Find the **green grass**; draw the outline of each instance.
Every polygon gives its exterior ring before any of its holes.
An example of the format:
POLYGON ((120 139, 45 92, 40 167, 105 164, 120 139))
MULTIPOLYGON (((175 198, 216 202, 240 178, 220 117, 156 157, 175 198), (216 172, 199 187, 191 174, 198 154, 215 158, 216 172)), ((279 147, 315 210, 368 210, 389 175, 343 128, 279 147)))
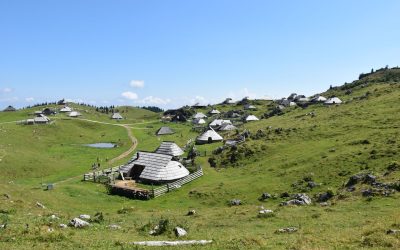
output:
MULTIPOLYGON (((240 130, 248 129, 254 135, 260 129, 266 136, 247 140, 245 146, 253 152, 232 165, 228 160, 229 152, 225 151, 220 155, 212 155, 212 151, 223 143, 197 146, 200 151, 207 151, 207 157, 199 157, 196 161, 203 166, 205 175, 173 192, 149 201, 130 200, 123 197, 108 195, 103 185, 83 182, 76 178, 58 185, 52 191, 43 191, 39 183, 58 181, 87 172, 98 156, 105 164, 105 159, 115 157, 130 147, 125 128, 104 124, 98 124, 77 120, 57 120, 54 124, 46 126, 19 126, 13 123, 1 124, 0 163, 0 193, 12 195, 10 200, 0 196, 0 220, 8 220, 9 228, 0 232, 0 249, 25 249, 70 248, 107 249, 134 248, 128 242, 148 240, 176 240, 171 232, 158 236, 150 236, 147 229, 161 218, 168 219, 171 227, 181 225, 190 232, 185 239, 214 239, 213 245, 189 249, 351 249, 370 248, 375 249, 400 248, 400 235, 386 235, 388 228, 400 229, 399 196, 365 198, 360 195, 360 185, 354 193, 344 192, 343 185, 351 175, 361 172, 373 172, 381 182, 400 181, 400 170, 384 176, 388 164, 395 161, 399 162, 400 136, 399 130, 400 108, 398 104, 400 93, 399 84, 377 81, 374 74, 366 85, 355 86, 350 94, 346 94, 344 89, 332 89, 323 95, 337 95, 347 103, 337 106, 312 105, 305 109, 299 108, 288 109, 283 115, 245 124, 240 130), (282 207, 278 205, 285 199, 277 198, 262 202, 257 199, 264 192, 278 195, 286 191, 290 193, 307 192, 313 199, 315 194, 331 190, 336 194, 329 207, 322 207, 317 203, 302 207, 282 207), (87 229, 79 230, 71 228, 63 230, 57 227, 58 223, 67 223, 69 219, 84 213, 92 215, 99 211, 103 212, 105 220, 87 229), (91 142, 121 142, 121 147, 114 149, 93 149, 80 146, 91 142), (305 184, 293 185, 309 175, 320 185, 311 190, 305 189, 305 184), (275 216, 267 218, 258 218, 258 209, 260 205, 275 211, 275 216), (290 226, 298 227, 299 231, 292 234, 276 234, 277 229, 290 226), (229 199, 242 199, 244 205, 233 207, 227 205, 229 199), (208 163, 208 157, 216 157, 218 168, 211 168, 208 163), (119 224, 123 229, 113 231, 106 227, 110 224, 119 224), (52 213, 62 218, 51 224, 48 218, 52 213), (189 208, 197 211, 196 216, 185 216, 189 208), (35 206, 36 200, 48 207, 43 210, 35 206), (55 232, 47 233, 48 226, 54 227, 55 232), (359 98, 369 91, 368 98, 359 98), (24 229, 26 222, 30 225, 29 230, 24 229), (305 115, 314 111, 315 117, 305 115), (282 128, 281 134, 274 131, 278 128, 282 128)), ((182 147, 189 138, 195 138, 198 133, 191 131, 191 124, 166 124, 178 132, 173 135, 157 137, 154 133, 164 124, 157 121, 156 117, 143 117, 132 119, 132 130, 139 142, 137 150, 153 151, 162 140, 172 140, 182 147)), ((25 110, 10 114, 0 113, 0 121, 11 121, 24 116, 25 110)), ((109 122, 108 115, 89 112, 87 119, 109 122)), ((273 103, 260 101, 257 115, 261 116, 273 103)), ((229 110, 228 106, 215 106, 220 110, 229 110)))

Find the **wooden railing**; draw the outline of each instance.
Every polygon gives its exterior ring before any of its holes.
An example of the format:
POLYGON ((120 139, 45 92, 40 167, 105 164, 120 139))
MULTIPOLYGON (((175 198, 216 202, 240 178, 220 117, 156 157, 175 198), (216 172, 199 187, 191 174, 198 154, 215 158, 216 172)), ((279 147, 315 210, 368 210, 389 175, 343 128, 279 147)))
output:
POLYGON ((169 183, 161 187, 154 189, 151 190, 152 194, 152 198, 155 198, 165 194, 169 192, 179 188, 183 185, 188 183, 202 176, 203 176, 203 171, 201 167, 199 167, 199 169, 195 172, 183 178, 171 183, 169 183))

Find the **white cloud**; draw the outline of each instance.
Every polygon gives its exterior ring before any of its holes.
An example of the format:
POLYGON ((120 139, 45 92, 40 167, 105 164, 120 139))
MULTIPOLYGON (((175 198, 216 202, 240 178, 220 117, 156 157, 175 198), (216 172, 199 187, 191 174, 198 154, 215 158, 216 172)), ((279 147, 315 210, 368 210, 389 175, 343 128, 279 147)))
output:
POLYGON ((134 87, 135 88, 143 88, 144 86, 144 81, 142 80, 133 80, 130 82, 130 86, 134 87))
POLYGON ((84 100, 82 99, 74 99, 66 98, 65 101, 69 103, 84 103, 84 100))
POLYGON ((167 98, 167 99, 160 98, 158 97, 148 96, 138 101, 138 103, 141 103, 149 105, 149 104, 154 105, 165 105, 170 103, 171 101, 171 100, 167 98))
POLYGON ((136 93, 129 91, 125 91, 127 92, 124 92, 120 95, 126 99, 131 100, 136 100, 138 99, 138 95, 136 93))
POLYGON ((32 97, 28 97, 24 99, 26 100, 24 101, 29 102, 33 102, 35 99, 32 97))
POLYGON ((6 87, 1 89, 0 88, 0 93, 10 93, 14 90, 8 87, 6 87))
POLYGON ((193 105, 199 103, 197 104, 203 105, 207 105, 209 102, 205 97, 201 96, 196 96, 190 100, 190 104, 193 105))
POLYGON ((19 98, 17 97, 10 97, 8 98, 0 98, 0 102, 15 102, 19 101, 19 98))
POLYGON ((245 97, 247 97, 251 99, 263 99, 268 100, 273 99, 271 96, 264 94, 255 93, 247 88, 243 88, 238 91, 232 91, 228 93, 227 97, 229 97, 233 99, 234 100, 240 100, 244 98, 245 97))

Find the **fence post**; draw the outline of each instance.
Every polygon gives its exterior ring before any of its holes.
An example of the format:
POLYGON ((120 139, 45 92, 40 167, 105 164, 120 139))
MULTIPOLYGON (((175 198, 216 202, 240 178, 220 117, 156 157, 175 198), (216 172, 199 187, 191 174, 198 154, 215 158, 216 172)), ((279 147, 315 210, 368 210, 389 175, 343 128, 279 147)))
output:
POLYGON ((168 182, 167 184, 167 192, 169 192, 170 191, 168 182))

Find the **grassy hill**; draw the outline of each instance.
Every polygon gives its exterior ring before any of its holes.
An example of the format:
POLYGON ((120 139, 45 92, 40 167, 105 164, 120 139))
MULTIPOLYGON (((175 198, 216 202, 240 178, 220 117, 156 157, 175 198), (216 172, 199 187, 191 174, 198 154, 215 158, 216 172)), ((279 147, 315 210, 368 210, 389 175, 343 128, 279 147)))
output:
MULTIPOLYGON (((362 191, 377 188, 360 181, 351 193, 345 185, 352 175, 370 172, 378 182, 395 185, 400 182, 400 105, 400 69, 393 69, 374 73, 352 83, 332 88, 321 94, 327 96, 337 96, 345 101, 342 105, 328 106, 317 104, 303 108, 293 107, 285 109, 282 114, 242 125, 238 131, 250 130, 250 138, 236 148, 227 149, 215 155, 213 151, 223 143, 196 146, 199 151, 206 152, 206 156, 198 157, 196 161, 204 167, 204 176, 167 195, 148 201, 131 200, 121 197, 108 195, 104 186, 69 178, 90 170, 90 165, 99 157, 101 162, 116 156, 130 147, 125 128, 108 124, 99 124, 81 120, 58 118, 54 124, 43 126, 22 126, 11 123, 0 124, 1 141, 0 146, 0 193, 8 194, 10 198, 0 197, 0 223, 8 221, 8 228, 0 231, 0 249, 90 248, 133 248, 128 242, 147 240, 176 240, 171 231, 159 236, 149 236, 148 231, 161 219, 168 219, 170 229, 179 224, 189 231, 186 239, 214 239, 213 245, 190 248, 213 249, 321 249, 400 248, 400 234, 386 234, 387 229, 400 229, 399 190, 386 196, 378 193, 370 197, 363 197, 362 191), (103 212, 104 220, 86 229, 59 229, 58 224, 67 222, 80 214, 93 214, 103 212), (314 204, 307 206, 279 206, 288 199, 279 197, 284 193, 308 193, 314 204), (93 142, 118 142, 121 147, 110 149, 91 149, 81 145, 93 142), (317 196, 328 191, 334 195, 327 206, 318 204, 317 196), (274 216, 260 219, 258 212, 261 205, 274 211, 274 216), (39 184, 65 180, 50 191, 44 191, 39 184), (298 227, 298 231, 291 234, 276 233, 277 229, 291 226, 298 227), (265 191, 274 197, 263 202, 258 199, 265 191), (240 199, 244 205, 228 206, 230 199, 240 199), (107 227, 111 224, 121 225, 122 229, 113 231, 107 227), (197 211, 196 216, 185 216, 189 208, 197 211), (216 167, 209 167, 209 158, 215 159, 216 167), (45 205, 46 210, 35 206, 37 200, 45 205), (61 218, 54 221, 49 218, 53 213, 61 218), (310 180, 316 184, 312 189, 309 185, 310 180), (47 232, 48 228, 53 228, 55 232, 47 232)), ((110 121, 109 116, 93 111, 85 112, 86 107, 75 107, 83 111, 84 118, 114 124, 128 123, 138 141, 138 150, 154 150, 162 140, 174 140, 182 147, 189 138, 195 138, 198 133, 191 130, 191 124, 167 124, 178 132, 172 136, 156 137, 155 132, 163 123, 156 121, 158 116, 144 111, 140 115, 128 108, 127 121, 110 121)), ((251 112, 261 117, 277 105, 270 101, 256 101, 257 111, 251 112)), ((27 115, 28 109, 13 113, 0 113, 0 122, 17 120, 27 115)), ((244 108, 240 105, 214 105, 221 111, 244 108)), ((196 111, 208 112, 211 108, 196 111)))

